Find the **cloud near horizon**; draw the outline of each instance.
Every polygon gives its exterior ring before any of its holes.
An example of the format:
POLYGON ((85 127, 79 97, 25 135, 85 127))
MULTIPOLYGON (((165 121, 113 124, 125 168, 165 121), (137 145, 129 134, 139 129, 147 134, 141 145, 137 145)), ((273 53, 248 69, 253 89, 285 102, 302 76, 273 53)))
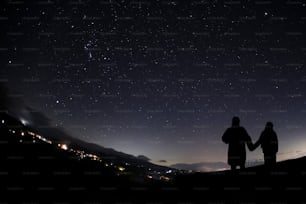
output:
POLYGON ((148 157, 144 155, 138 155, 137 158, 143 160, 143 161, 147 161, 148 162, 152 160, 148 157))
POLYGON ((171 165, 170 167, 178 169, 189 170, 205 172, 215 171, 219 171, 227 169, 229 169, 229 165, 223 162, 201 162, 199 163, 195 163, 189 164, 183 163, 179 163, 171 165))

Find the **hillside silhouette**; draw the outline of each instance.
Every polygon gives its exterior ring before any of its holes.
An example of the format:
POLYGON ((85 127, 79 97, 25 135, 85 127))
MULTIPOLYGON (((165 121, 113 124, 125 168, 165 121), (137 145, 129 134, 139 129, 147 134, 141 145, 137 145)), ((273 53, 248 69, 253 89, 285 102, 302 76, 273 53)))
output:
POLYGON ((151 202, 164 203, 188 203, 192 202, 207 203, 221 202, 226 203, 250 203, 254 202, 267 203, 277 203, 289 201, 293 198, 303 202, 302 196, 305 192, 306 157, 279 162, 272 168, 261 166, 251 167, 244 170, 203 173, 189 173, 166 167, 158 166, 132 156, 99 146, 78 141, 67 144, 59 143, 62 141, 54 141, 47 137, 34 131, 35 127, 27 128, 16 118, 6 113, 0 113, 1 128, 0 141, 0 187, 1 191, 0 202, 29 203, 44 203, 71 202, 76 200, 80 203, 100 202, 107 203, 116 203, 120 202, 141 203, 151 202))

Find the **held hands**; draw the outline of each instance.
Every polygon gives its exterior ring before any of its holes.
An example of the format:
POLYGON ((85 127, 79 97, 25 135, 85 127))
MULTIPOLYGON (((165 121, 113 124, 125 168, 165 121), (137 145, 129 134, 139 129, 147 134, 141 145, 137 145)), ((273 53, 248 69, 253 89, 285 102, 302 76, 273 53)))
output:
POLYGON ((248 142, 247 144, 248 148, 250 151, 254 151, 257 147, 256 145, 251 142, 248 142))

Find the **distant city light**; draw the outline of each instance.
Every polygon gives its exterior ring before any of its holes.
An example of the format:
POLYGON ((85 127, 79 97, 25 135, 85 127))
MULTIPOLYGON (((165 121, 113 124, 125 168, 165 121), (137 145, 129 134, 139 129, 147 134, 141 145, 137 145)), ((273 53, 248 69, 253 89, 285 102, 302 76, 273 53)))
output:
POLYGON ((2 120, 1 123, 4 124, 5 122, 5 120, 2 120))
POLYGON ((166 176, 162 176, 161 175, 160 180, 169 181, 170 181, 170 178, 166 176))
POLYGON ((64 150, 68 150, 68 146, 65 144, 58 144, 59 147, 64 150))
POLYGON ((62 149, 67 150, 68 148, 69 147, 65 144, 64 143, 61 147, 62 149))
POLYGON ((52 141, 48 139, 43 137, 43 136, 36 134, 30 131, 27 131, 27 134, 32 135, 34 139, 35 138, 36 138, 49 144, 52 144, 52 141))
POLYGON ((119 167, 117 168, 121 171, 124 171, 126 169, 123 167, 119 167))
POLYGON ((169 170, 165 172, 168 174, 173 172, 171 171, 173 170, 169 170))

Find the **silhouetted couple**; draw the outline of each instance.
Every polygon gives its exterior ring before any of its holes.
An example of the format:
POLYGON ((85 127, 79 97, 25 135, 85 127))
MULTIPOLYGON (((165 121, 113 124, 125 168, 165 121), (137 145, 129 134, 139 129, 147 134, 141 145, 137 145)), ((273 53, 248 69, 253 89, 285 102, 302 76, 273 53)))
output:
POLYGON ((222 137, 223 142, 229 145, 228 150, 228 163, 234 171, 239 165, 240 169, 245 169, 246 154, 246 150, 245 146, 247 145, 249 150, 252 151, 256 149, 260 144, 264 155, 264 162, 266 166, 270 166, 276 163, 276 155, 278 151, 278 142, 277 135, 273 129, 273 125, 272 122, 267 122, 265 128, 262 132, 257 142, 254 145, 251 138, 245 129, 245 128, 240 126, 240 119, 237 117, 233 117, 232 122, 232 126, 226 130, 222 137))

